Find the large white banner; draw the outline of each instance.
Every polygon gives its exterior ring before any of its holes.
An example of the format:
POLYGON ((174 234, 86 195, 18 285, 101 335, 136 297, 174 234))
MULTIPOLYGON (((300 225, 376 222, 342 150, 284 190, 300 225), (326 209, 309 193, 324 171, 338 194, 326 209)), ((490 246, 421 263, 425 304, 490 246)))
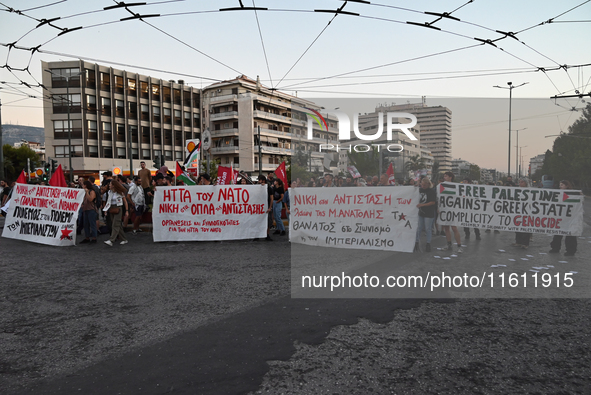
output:
POLYGON ((80 189, 21 184, 15 184, 2 235, 4 237, 57 246, 70 246, 75 245, 76 223, 78 216, 78 211, 85 195, 84 190, 80 189))
POLYGON ((302 188, 290 189, 290 242, 329 247, 413 252, 418 222, 418 208, 419 198, 418 187, 386 187, 364 188, 355 187, 335 188, 302 188))
POLYGON ((222 240, 248 239, 266 237, 268 198, 266 186, 254 185, 241 185, 213 186, 206 186, 158 187, 154 197, 154 203, 152 212, 153 222, 153 237, 155 242, 165 241, 222 240))
POLYGON ((438 187, 438 224, 443 225, 449 225, 466 227, 530 233, 540 233, 570 236, 581 236, 583 229, 583 205, 584 197, 581 191, 494 186, 460 184, 443 182, 438 187))

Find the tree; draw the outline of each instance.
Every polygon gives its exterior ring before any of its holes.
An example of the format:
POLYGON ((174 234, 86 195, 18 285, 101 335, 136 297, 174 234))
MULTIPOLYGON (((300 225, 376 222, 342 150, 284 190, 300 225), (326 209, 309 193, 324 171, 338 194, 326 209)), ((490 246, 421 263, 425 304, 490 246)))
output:
POLYGON ((481 175, 479 166, 471 163, 469 173, 469 178, 473 181, 480 181, 481 175))
POLYGON ((551 152, 547 152, 542 169, 544 174, 552 175, 555 180, 566 179, 572 181, 577 188, 586 189, 591 188, 591 152, 591 102, 582 111, 581 117, 570 126, 567 133, 561 133, 560 137, 556 138, 551 152))
POLYGON ((418 155, 413 155, 415 156, 411 156, 405 164, 405 169, 408 171, 415 171, 425 169, 426 166, 424 162, 424 159, 422 158, 418 155))
POLYGON ((379 154, 375 148, 370 151, 366 152, 349 152, 348 155, 349 160, 357 169, 362 176, 370 175, 371 176, 378 175, 379 171, 379 154))
POLYGON ((5 175, 8 181, 15 181, 23 170, 27 171, 27 159, 30 159, 31 169, 41 166, 37 153, 24 144, 17 148, 14 147, 6 143, 3 148, 5 175))

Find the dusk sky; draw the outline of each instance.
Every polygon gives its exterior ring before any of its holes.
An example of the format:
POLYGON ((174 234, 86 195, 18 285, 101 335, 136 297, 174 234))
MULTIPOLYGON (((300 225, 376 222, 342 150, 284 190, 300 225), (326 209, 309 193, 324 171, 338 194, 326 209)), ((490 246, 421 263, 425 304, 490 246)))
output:
POLYGON ((445 105, 453 111, 453 157, 469 160, 481 166, 505 171, 507 166, 508 104, 509 90, 492 87, 528 83, 513 90, 513 130, 521 129, 519 144, 524 155, 530 158, 552 147, 553 135, 566 130, 580 115, 584 102, 578 98, 550 100, 552 96, 588 92, 591 73, 587 44, 591 31, 591 4, 587 1, 430 1, 384 1, 368 4, 331 0, 299 1, 242 0, 245 7, 261 7, 269 10, 218 11, 223 8, 240 7, 239 0, 195 1, 148 1, 146 6, 129 7, 134 14, 160 16, 120 21, 133 15, 124 8, 103 9, 117 4, 113 1, 63 1, 5 0, 0 6, 0 99, 2 103, 2 122, 43 127, 42 98, 51 93, 36 87, 41 78, 41 60, 50 61, 80 59, 164 79, 183 79, 189 86, 202 87, 243 74, 284 92, 312 99, 345 98, 360 112, 370 112, 376 103, 418 102, 426 95, 428 105, 445 105), (319 12, 314 10, 338 10, 359 15, 319 12), (61 18, 36 28, 43 19, 57 18, 61 18), (441 20, 434 14, 450 14, 441 20))

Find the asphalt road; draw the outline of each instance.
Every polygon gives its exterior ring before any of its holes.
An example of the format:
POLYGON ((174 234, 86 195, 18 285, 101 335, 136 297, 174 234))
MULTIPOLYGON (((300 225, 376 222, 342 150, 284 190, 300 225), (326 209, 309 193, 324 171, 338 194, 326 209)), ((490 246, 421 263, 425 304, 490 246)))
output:
MULTIPOLYGON (((10 394, 136 394, 353 393, 591 393, 591 325, 588 259, 591 224, 587 213, 584 239, 580 239, 577 258, 539 254, 548 251, 549 237, 536 235, 529 250, 512 250, 513 234, 483 234, 483 241, 467 240, 465 253, 455 257, 439 252, 415 254, 387 253, 365 256, 349 251, 345 260, 331 249, 309 252, 287 242, 285 237, 275 236, 275 242, 152 243, 150 233, 130 235, 130 244, 111 248, 102 244, 61 249, 0 238, 0 310, 0 392, 10 394), (547 288, 527 290, 495 289, 474 290, 445 288, 433 293, 394 293, 389 289, 379 289, 377 294, 351 294, 342 289, 323 299, 325 290, 307 294, 289 286, 299 272, 291 269, 292 256, 298 256, 299 269, 322 267, 323 274, 338 273, 344 266, 350 275, 366 273, 382 275, 454 272, 528 273, 533 265, 544 265, 553 274, 575 271, 576 293, 547 288)), ((443 238, 436 238, 433 247, 444 246, 443 238)))

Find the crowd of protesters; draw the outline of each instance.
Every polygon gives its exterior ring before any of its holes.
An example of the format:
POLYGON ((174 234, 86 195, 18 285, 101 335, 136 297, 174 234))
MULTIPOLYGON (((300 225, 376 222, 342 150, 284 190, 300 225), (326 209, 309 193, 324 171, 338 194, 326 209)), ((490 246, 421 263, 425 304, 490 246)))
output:
MULTIPOLYGON (((85 196, 79 212, 78 225, 78 234, 84 233, 84 238, 79 244, 96 244, 98 234, 110 234, 110 238, 103 242, 112 247, 118 240, 122 246, 128 243, 125 233, 125 229, 130 221, 133 225, 132 234, 142 232, 140 225, 145 214, 149 211, 158 187, 176 185, 174 174, 164 165, 153 177, 143 160, 137 176, 129 177, 122 175, 113 176, 111 171, 103 172, 100 187, 95 184, 95 178, 91 176, 86 179, 79 177, 76 183, 69 183, 70 188, 84 188, 85 196)), ((401 183, 389 179, 387 174, 362 177, 349 175, 336 177, 330 172, 319 178, 312 177, 307 182, 297 177, 287 185, 272 172, 265 176, 259 176, 256 183, 267 186, 267 240, 272 241, 271 234, 285 236, 286 229, 281 216, 284 211, 289 223, 290 207, 289 188, 314 187, 340 187, 413 186, 419 188, 420 199, 417 205, 419 218, 416 235, 415 252, 421 252, 420 242, 423 232, 426 237, 425 251, 430 252, 433 235, 446 236, 447 245, 443 250, 454 251, 453 240, 457 246, 455 251, 459 253, 463 252, 460 233, 456 226, 442 226, 440 231, 437 222, 437 195, 434 183, 427 176, 420 176, 417 180, 410 178, 401 183)), ((15 183, 10 184, 4 180, 0 180, 0 208, 9 200, 15 183)), ((516 232, 514 246, 527 250, 533 237, 532 233, 516 232)), ((574 256, 577 250, 577 238, 573 236, 565 236, 566 256, 574 256)), ((505 182, 489 183, 491 185, 529 187, 529 181, 525 178, 519 179, 517 186, 509 175, 505 182)), ((561 249, 562 236, 553 236, 550 253, 559 253, 561 249)), ((195 181, 197 185, 212 185, 210 175, 202 172, 195 181)), ((236 181, 239 184, 256 184, 245 174, 241 172, 236 181)), ((437 182, 455 182, 455 175, 451 172, 446 172, 437 182)), ((572 183, 563 179, 559 184, 559 189, 573 189, 572 183)), ((475 240, 481 240, 480 230, 474 227, 475 240)), ((464 227, 465 240, 470 238, 470 228, 464 227)), ((464 178, 461 183, 473 183, 469 178, 464 178)))

